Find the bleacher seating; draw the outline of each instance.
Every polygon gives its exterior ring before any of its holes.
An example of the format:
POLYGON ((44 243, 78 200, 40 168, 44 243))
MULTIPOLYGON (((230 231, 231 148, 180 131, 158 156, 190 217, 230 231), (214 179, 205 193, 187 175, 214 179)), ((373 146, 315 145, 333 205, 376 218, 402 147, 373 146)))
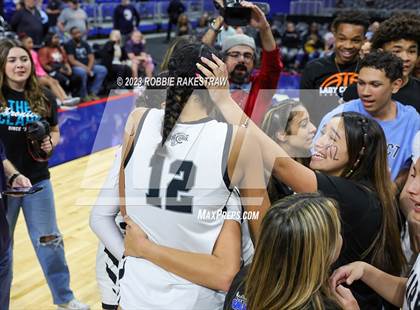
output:
MULTIPOLYGON (((95 0, 95 2, 89 0, 81 2, 81 8, 86 11, 90 25, 89 30, 88 37, 107 36, 112 29, 112 21, 114 9, 121 2, 117 0, 95 0)), ((170 1, 159 1, 139 2, 131 1, 141 16, 140 30, 143 32, 154 32, 158 30, 165 30, 167 27, 167 9, 170 1)), ((184 1, 188 16, 194 25, 196 23, 195 19, 198 19, 205 10, 211 14, 215 12, 214 4, 212 0, 191 0, 189 1, 184 1)), ((13 0, 5 0, 4 5, 5 17, 8 22, 16 9, 13 0)), ((49 0, 43 0, 43 9, 45 10, 49 0)))
POLYGON ((320 15, 322 12, 323 6, 323 2, 321 1, 307 0, 299 0, 297 1, 292 1, 290 4, 290 13, 296 15, 320 15))
MULTIPOLYGON (((420 10, 420 0, 375 0, 374 5, 371 9, 380 10, 391 10, 389 11, 398 10, 420 10)), ((349 8, 367 8, 365 0, 344 0, 344 7, 349 8)), ((323 0, 326 1, 332 1, 330 0, 323 0)))
POLYGON ((111 2, 104 2, 99 5, 99 20, 97 20, 101 23, 110 22, 112 22, 115 8, 119 5, 119 3, 111 2))
POLYGON ((80 7, 87 13, 88 19, 89 22, 92 23, 96 22, 98 17, 97 11, 97 7, 95 4, 83 3, 82 3, 80 7))

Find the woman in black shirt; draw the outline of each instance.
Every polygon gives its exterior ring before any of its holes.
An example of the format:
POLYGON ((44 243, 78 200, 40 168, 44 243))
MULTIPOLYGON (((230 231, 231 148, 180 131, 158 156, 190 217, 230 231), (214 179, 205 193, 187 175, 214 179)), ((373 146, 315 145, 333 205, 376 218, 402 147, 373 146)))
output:
MULTIPOLYGON (((228 85, 209 86, 210 94, 224 116, 230 123, 245 125, 255 138, 255 142, 264 150, 263 155, 264 164, 267 169, 273 169, 273 175, 291 188, 294 192, 313 192, 320 191, 327 197, 336 199, 339 203, 342 226, 343 248, 336 263, 339 266, 358 260, 365 261, 392 274, 398 275, 404 267, 405 261, 401 248, 397 219, 397 208, 393 199, 392 186, 387 163, 387 147, 383 130, 376 121, 354 112, 346 112, 333 118, 322 130, 321 136, 315 144, 315 152, 311 158, 310 169, 292 159, 280 146, 267 136, 250 120, 246 118, 230 96, 228 85)), ((351 288, 360 306, 372 309, 379 309, 383 306, 378 295, 362 284, 354 284, 351 288)), ((213 70, 207 70, 204 66, 197 64, 198 68, 208 77, 227 77, 226 65, 214 55, 212 60, 204 59, 201 60, 213 70)))

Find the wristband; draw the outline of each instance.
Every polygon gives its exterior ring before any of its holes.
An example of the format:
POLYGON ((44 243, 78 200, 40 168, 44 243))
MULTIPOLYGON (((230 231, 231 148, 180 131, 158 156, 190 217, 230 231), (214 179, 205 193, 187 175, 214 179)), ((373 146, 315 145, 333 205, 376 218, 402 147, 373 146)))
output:
POLYGON ((22 175, 18 172, 16 173, 14 173, 9 179, 8 184, 11 188, 12 186, 12 185, 16 178, 20 175, 22 175))
POLYGON ((210 25, 210 29, 211 29, 217 34, 221 32, 221 28, 217 29, 215 25, 215 22, 212 22, 210 25))

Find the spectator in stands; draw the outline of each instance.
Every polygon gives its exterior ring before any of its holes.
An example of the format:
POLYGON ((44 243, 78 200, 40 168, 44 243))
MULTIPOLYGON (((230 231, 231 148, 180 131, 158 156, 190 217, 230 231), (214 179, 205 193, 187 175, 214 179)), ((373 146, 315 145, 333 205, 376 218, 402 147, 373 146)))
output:
POLYGON ((58 80, 60 84, 67 93, 76 93, 81 86, 82 80, 80 76, 73 74, 72 69, 70 64, 66 53, 63 47, 60 43, 58 35, 54 33, 47 33, 45 40, 45 46, 39 50, 38 54, 40 63, 45 71, 52 77, 58 80))
POLYGON ((181 14, 178 19, 177 28, 177 36, 187 35, 191 33, 192 31, 192 26, 191 28, 190 22, 187 15, 185 14, 181 14))
MULTIPOLYGON (((269 19, 270 28, 271 30, 277 46, 280 47, 281 45, 281 40, 282 36, 280 32, 279 27, 272 19, 269 19)), ((260 39, 258 35, 255 41, 259 41, 258 42, 257 46, 261 47, 260 39)))
MULTIPOLYGON (((252 74, 256 63, 256 48, 254 39, 244 34, 240 34, 227 37, 222 43, 222 51, 229 75, 230 86, 233 98, 244 111, 250 117, 258 124, 260 124, 267 109, 271 106, 272 98, 277 88, 279 78, 283 65, 280 59, 280 53, 272 34, 270 26, 263 12, 254 4, 247 2, 242 2, 241 5, 250 8, 252 12, 252 17, 249 25, 258 29, 261 39, 263 49, 262 51, 261 68, 257 74, 252 74)), ((203 38, 203 43, 214 42, 217 34, 222 26, 222 23, 218 23, 219 28, 210 28, 203 38)), ((218 21, 224 21, 220 17, 218 21)))
POLYGON ((371 41, 373 36, 378 29, 380 25, 381 24, 377 21, 375 21, 369 26, 368 33, 367 31, 366 36, 367 40, 371 41))
MULTIPOLYGON (((101 51, 101 59, 102 65, 106 67, 108 71, 108 77, 110 78, 110 82, 115 83, 115 77, 122 77, 125 82, 126 78, 132 76, 131 64, 128 60, 127 54, 124 49, 121 45, 121 34, 119 30, 113 29, 109 36, 109 40, 106 42, 101 51)), ((115 88, 115 85, 112 86, 107 88, 115 88)))
POLYGON ((303 43, 303 48, 300 52, 297 57, 298 59, 298 63, 302 64, 309 61, 319 58, 324 48, 324 43, 319 33, 319 25, 315 22, 310 24, 309 33, 304 36, 302 41, 303 43))
POLYGON ((318 124, 323 115, 338 105, 338 98, 341 97, 346 88, 357 81, 357 77, 359 54, 361 48, 365 40, 365 34, 369 25, 369 18, 366 14, 356 11, 346 11, 334 19, 332 26, 335 38, 335 44, 334 53, 330 56, 320 58, 307 63, 302 75, 300 88, 308 91, 301 91, 301 100, 308 109, 313 119, 315 124, 318 124))
POLYGON ((334 109, 324 117, 319 127, 322 131, 323 126, 328 123, 333 116, 343 112, 357 112, 374 119, 380 124, 384 132, 388 146, 388 162, 391 173, 391 177, 397 187, 395 189, 401 189, 406 180, 408 169, 411 164, 411 144, 415 135, 420 129, 420 116, 413 107, 404 105, 397 101, 392 99, 391 95, 397 93, 402 84, 403 74, 403 63, 400 58, 388 52, 376 51, 369 54, 360 61, 360 68, 357 87, 360 98, 341 105, 334 109))
POLYGON ((113 24, 114 29, 119 30, 122 36, 122 46, 128 40, 131 33, 133 32, 134 28, 138 29, 140 21, 140 16, 135 7, 131 5, 129 0, 122 0, 120 4, 115 8, 113 18, 113 24))
POLYGON ((60 15, 62 10, 64 9, 64 5, 61 0, 49 0, 47 6, 46 11, 48 15, 49 31, 53 32, 58 34, 60 31, 57 25, 59 15, 60 15))
POLYGON ((37 52, 33 50, 33 39, 25 34, 20 34, 19 38, 22 43, 27 50, 30 51, 33 63, 35 69, 35 73, 41 86, 48 87, 52 92, 58 99, 60 104, 67 106, 72 106, 77 104, 80 102, 80 98, 76 97, 77 98, 71 98, 67 96, 67 95, 56 79, 48 75, 42 67, 37 52))
POLYGON ((194 35, 200 40, 208 29, 209 23, 209 16, 208 12, 204 12, 198 21, 197 27, 195 27, 194 31, 194 35))
POLYGON ((72 37, 65 45, 65 49, 68 55, 69 61, 72 67, 73 74, 80 76, 82 80, 82 83, 79 96, 85 101, 95 100, 99 98, 98 95, 101 89, 102 84, 107 74, 107 70, 104 66, 95 64, 95 57, 90 46, 86 41, 82 40, 82 32, 76 27, 70 28, 70 33, 72 37))
POLYGON ((44 26, 42 20, 41 14, 36 5, 38 0, 24 0, 22 9, 16 11, 12 17, 10 24, 13 30, 17 33, 25 33, 32 38, 35 45, 37 47, 41 46, 43 42, 44 30, 44 26))
POLYGON ((71 0, 67 2, 68 7, 63 10, 62 11, 58 18, 58 26, 62 33, 69 33, 71 36, 71 29, 75 27, 81 31, 83 37, 87 36, 88 26, 88 18, 86 12, 82 9, 80 7, 78 0, 71 0))
MULTIPOLYGON (((396 15, 383 22, 378 29, 372 39, 372 50, 381 49, 390 52, 399 57, 403 60, 403 83, 398 92, 392 95, 392 98, 406 105, 412 105, 420 114, 420 81, 411 76, 416 64, 420 51, 420 16, 411 14, 396 15)), ((348 88, 344 94, 344 100, 347 101, 358 98, 357 89, 355 85, 348 88)))
POLYGON ((329 26, 329 31, 325 33, 323 37, 324 45, 324 50, 323 57, 328 56, 330 56, 333 52, 335 43, 335 39, 333 31, 332 25, 329 26))
POLYGON ((40 13, 41 19, 41 21, 43 25, 43 32, 45 35, 48 31, 49 27, 49 21, 48 14, 45 12, 42 1, 37 1, 37 8, 40 13))
POLYGON ((286 68, 294 70, 298 69, 299 65, 298 61, 296 57, 301 46, 301 42, 299 34, 296 29, 294 22, 289 21, 286 25, 286 29, 281 39, 281 46, 282 58, 284 65, 285 63, 286 68))
POLYGON ((184 5, 181 0, 171 0, 167 9, 168 17, 168 24, 166 42, 169 42, 171 38, 171 34, 172 28, 173 25, 177 25, 179 16, 183 13, 184 13, 186 9, 184 5))
POLYGON ((133 30, 130 40, 125 44, 125 49, 127 53, 128 57, 131 61, 132 67, 132 77, 138 77, 139 71, 143 73, 149 77, 153 76, 154 66, 153 60, 150 55, 145 52, 145 46, 146 42, 141 32, 137 30, 133 30))

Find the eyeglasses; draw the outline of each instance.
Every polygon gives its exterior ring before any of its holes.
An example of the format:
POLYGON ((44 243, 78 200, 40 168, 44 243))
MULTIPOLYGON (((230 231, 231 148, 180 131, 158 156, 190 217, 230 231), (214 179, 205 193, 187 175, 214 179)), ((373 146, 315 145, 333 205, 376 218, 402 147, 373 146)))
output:
POLYGON ((239 59, 242 55, 244 59, 244 60, 249 62, 254 60, 254 54, 252 53, 244 52, 246 53, 236 52, 230 52, 226 55, 235 59, 239 59))

